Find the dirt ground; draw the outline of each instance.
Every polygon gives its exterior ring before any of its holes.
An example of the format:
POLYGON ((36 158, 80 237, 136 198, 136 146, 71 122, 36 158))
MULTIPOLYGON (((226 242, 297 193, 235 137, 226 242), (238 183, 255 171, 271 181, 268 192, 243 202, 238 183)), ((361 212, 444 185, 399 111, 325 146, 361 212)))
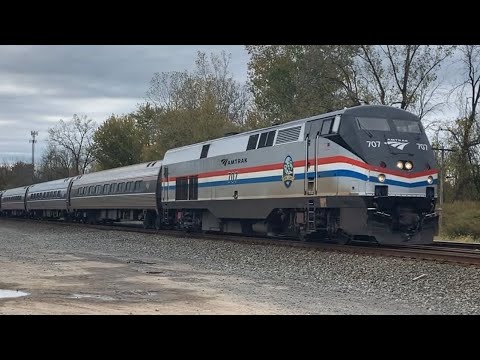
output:
POLYGON ((49 254, 41 264, 24 261, 10 261, 0 257, 0 289, 25 291, 31 294, 23 297, 0 299, 0 314, 250 314, 254 313, 263 314, 279 313, 278 309, 256 303, 252 312, 252 304, 214 289, 206 284, 215 281, 226 281, 223 277, 192 272, 186 266, 174 265, 163 266, 139 260, 122 261, 107 258, 74 256, 66 254, 49 254))

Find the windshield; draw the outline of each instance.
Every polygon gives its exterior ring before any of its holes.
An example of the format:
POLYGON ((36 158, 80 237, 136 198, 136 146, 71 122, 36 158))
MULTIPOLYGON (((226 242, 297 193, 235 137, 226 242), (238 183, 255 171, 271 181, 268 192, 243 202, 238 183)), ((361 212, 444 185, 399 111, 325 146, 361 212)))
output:
POLYGON ((384 118, 359 117, 356 117, 359 128, 364 130, 381 131, 390 131, 390 127, 386 119, 384 118))
POLYGON ((415 121, 405 120, 393 120, 395 126, 398 132, 413 133, 421 133, 421 128, 420 130, 419 122, 415 121))

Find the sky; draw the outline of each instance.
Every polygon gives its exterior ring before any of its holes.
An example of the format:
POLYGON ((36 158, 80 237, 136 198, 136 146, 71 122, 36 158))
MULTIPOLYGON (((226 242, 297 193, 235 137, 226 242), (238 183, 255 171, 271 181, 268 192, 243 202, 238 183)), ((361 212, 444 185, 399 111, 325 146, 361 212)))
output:
MULTIPOLYGON (((74 114, 85 115, 93 120, 99 125, 112 114, 120 115, 134 111, 137 105, 145 101, 145 97, 151 79, 155 72, 163 72, 193 70, 197 51, 219 53, 223 50, 231 55, 230 70, 236 79, 243 82, 247 80, 247 65, 249 57, 243 45, 154 45, 150 46, 130 45, 119 46, 115 45, 53 45, 49 46, 37 45, 26 46, 0 45, 0 162, 31 161, 30 131, 38 131, 38 142, 35 149, 35 161, 39 161, 42 153, 46 146, 48 135, 47 130, 57 124, 60 119, 70 120, 74 114)), ((442 69, 441 76, 446 78, 447 83, 456 72, 454 68, 442 69)))
POLYGON ((31 130, 38 131, 38 142, 35 148, 35 162, 39 161, 42 152, 45 148, 48 135, 47 130, 61 119, 70 120, 74 114, 85 115, 100 124, 112 114, 125 114, 135 110, 137 104, 144 102, 150 81, 155 72, 163 72, 193 70, 197 51, 219 53, 224 50, 231 55, 230 70, 236 79, 243 82, 247 80, 247 65, 249 57, 243 45, 165 45, 147 46, 133 45, 127 46, 105 45, 73 45, 69 46, 59 45, 46 46, 40 45, 25 46, 3 45, 0 48, 0 162, 19 160, 31 162, 31 130))

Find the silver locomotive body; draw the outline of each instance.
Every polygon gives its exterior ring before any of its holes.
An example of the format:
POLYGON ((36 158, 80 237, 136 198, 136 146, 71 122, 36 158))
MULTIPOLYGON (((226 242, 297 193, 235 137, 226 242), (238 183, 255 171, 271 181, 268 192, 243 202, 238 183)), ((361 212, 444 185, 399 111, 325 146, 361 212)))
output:
POLYGON ((383 243, 431 243, 438 227, 438 217, 435 212, 437 173, 431 148, 418 119, 406 111, 383 106, 362 106, 215 140, 168 151, 165 156, 162 174, 162 203, 164 207, 164 220, 185 227, 240 233, 267 233, 300 237, 319 235, 346 241, 353 239, 383 243), (414 167, 399 169, 398 162, 409 163, 414 167))

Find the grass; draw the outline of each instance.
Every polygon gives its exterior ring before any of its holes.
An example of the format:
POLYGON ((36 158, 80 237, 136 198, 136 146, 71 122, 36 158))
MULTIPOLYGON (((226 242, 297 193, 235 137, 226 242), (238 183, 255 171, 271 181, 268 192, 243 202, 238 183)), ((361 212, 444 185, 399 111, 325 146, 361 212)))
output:
POLYGON ((438 239, 446 241, 451 241, 471 243, 480 242, 480 202, 468 201, 460 201, 462 202, 445 203, 443 207, 442 226, 438 239))

